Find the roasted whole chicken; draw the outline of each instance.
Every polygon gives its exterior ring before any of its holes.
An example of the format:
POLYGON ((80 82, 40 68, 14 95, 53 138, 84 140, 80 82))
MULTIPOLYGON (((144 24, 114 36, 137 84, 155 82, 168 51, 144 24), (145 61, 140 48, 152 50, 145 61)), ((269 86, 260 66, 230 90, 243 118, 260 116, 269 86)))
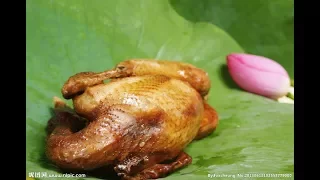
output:
POLYGON ((89 172, 106 167, 112 167, 116 175, 123 179, 154 179, 164 177, 180 168, 184 167, 192 162, 192 158, 184 152, 184 148, 194 140, 203 138, 215 131, 218 124, 218 116, 216 112, 207 102, 207 98, 210 88, 210 81, 206 72, 190 64, 172 61, 143 59, 134 59, 124 61, 116 65, 113 69, 98 73, 90 72, 82 72, 70 77, 62 87, 62 94, 65 99, 72 99, 74 108, 68 107, 64 101, 56 97, 54 98, 55 110, 55 116, 48 121, 48 134, 46 148, 46 154, 50 161, 60 168, 66 170, 89 172))

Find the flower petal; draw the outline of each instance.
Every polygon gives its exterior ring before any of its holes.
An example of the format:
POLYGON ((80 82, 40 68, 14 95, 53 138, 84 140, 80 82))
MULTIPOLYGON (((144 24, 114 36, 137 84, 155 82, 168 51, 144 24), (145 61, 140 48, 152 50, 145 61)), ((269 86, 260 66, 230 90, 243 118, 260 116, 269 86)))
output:
POLYGON ((246 91, 264 96, 275 99, 286 95, 290 87, 290 79, 288 74, 286 70, 278 63, 268 58, 256 55, 246 54, 232 53, 227 56, 227 63, 229 72, 232 78, 235 82, 239 86, 246 91))

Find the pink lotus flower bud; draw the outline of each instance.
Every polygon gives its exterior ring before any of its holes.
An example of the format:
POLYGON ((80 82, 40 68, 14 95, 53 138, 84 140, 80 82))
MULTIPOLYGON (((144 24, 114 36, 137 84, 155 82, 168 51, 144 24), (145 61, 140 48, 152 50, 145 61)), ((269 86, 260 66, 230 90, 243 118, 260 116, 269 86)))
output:
POLYGON ((227 56, 227 64, 229 72, 232 78, 238 86, 247 91, 253 93, 273 99, 277 99, 287 94, 289 90, 290 86, 290 78, 286 70, 278 63, 268 58, 260 56, 248 54, 232 53, 227 56))

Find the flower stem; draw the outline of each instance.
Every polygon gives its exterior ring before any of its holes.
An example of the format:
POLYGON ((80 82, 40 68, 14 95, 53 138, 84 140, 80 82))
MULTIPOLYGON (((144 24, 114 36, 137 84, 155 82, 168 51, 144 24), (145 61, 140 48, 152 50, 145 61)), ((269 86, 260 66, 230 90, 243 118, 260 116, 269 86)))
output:
POLYGON ((287 97, 293 100, 294 100, 294 81, 292 78, 290 82, 291 86, 292 87, 290 87, 286 96, 287 97))
POLYGON ((294 87, 290 87, 289 90, 288 95, 287 93, 287 97, 288 97, 294 100, 294 87))
POLYGON ((286 96, 284 96, 282 97, 277 99, 278 102, 283 103, 294 104, 294 100, 286 96))

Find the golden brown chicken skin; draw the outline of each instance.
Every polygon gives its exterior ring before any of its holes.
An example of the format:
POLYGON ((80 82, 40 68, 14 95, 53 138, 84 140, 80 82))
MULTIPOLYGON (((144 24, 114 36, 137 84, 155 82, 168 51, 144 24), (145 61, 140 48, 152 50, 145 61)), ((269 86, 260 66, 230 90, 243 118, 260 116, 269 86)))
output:
POLYGON ((71 112, 62 100, 55 98, 56 116, 49 121, 46 153, 49 159, 59 167, 64 169, 89 171, 106 166, 112 166, 117 175, 125 179, 153 179, 163 177, 192 162, 192 158, 183 151, 185 147, 195 139, 200 139, 212 133, 218 124, 218 117, 216 111, 205 102, 204 97, 208 94, 210 87, 210 82, 206 73, 200 69, 188 64, 168 61, 142 60, 128 60, 119 64, 113 69, 99 73, 79 73, 69 78, 62 88, 62 95, 67 99, 72 99, 75 113, 71 112), (107 84, 102 82, 107 79, 114 79, 107 84))
POLYGON ((88 72, 82 72, 75 75, 68 79, 68 80, 64 85, 62 89, 62 93, 64 98, 69 99, 75 95, 75 94, 83 92, 87 87, 102 83, 106 79, 110 79, 133 76, 152 75, 164 75, 172 78, 179 79, 183 81, 187 82, 200 93, 203 97, 207 95, 210 89, 211 85, 210 80, 206 72, 190 64, 181 62, 169 61, 162 60, 142 59, 130 59, 132 60, 127 60, 120 63, 114 68, 100 73, 88 72))

